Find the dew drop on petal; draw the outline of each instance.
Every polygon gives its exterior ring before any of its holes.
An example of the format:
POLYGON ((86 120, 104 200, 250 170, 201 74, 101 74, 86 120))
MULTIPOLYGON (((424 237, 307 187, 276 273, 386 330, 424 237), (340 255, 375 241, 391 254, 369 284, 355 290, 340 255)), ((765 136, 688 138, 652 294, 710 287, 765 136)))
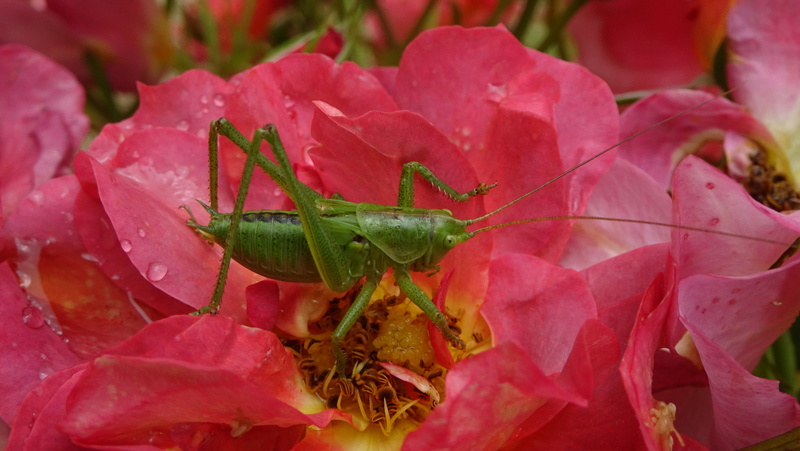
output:
POLYGON ((137 229, 137 233, 140 238, 144 238, 146 235, 145 229, 139 228, 137 229))
POLYGON ((706 184, 706 188, 710 190, 713 190, 715 188, 715 184, 711 182, 709 182, 706 184))
POLYGON ((146 276, 150 281, 155 282, 161 281, 167 273, 168 269, 166 265, 162 263, 158 262, 153 262, 149 264, 146 274, 146 276))
POLYGON ((44 324, 44 316, 42 311, 38 308, 31 306, 29 306, 22 309, 22 319, 25 324, 29 327, 33 329, 41 328, 44 324))
POLYGON ((776 306, 780 306, 784 303, 782 302, 777 300, 775 301, 771 301, 772 305, 776 306))
POLYGON ((183 120, 176 125, 176 129, 183 131, 187 131, 189 128, 189 124, 187 121, 183 120))
POLYGON ((130 240, 124 239, 120 241, 120 245, 122 249, 125 253, 129 253, 132 249, 132 244, 130 240))
POLYGON ((225 99, 223 95, 218 93, 213 96, 213 102, 215 106, 219 107, 223 107, 225 104, 225 99))
POLYGON ((710 218, 708 222, 709 226, 713 226, 717 225, 720 221, 720 219, 715 217, 716 218, 710 218))
POLYGON ((730 299, 728 302, 729 305, 734 305, 736 304, 736 300, 734 299, 730 299))
POLYGON ((207 104, 208 104, 209 101, 207 96, 204 95, 200 97, 200 103, 204 105, 207 104))
POLYGON ((713 304, 716 304, 720 302, 720 298, 719 297, 715 297, 712 301, 713 304))
POLYGON ((44 193, 38 190, 34 190, 28 195, 28 199, 32 202, 34 206, 38 207, 43 205, 44 203, 44 193))
POLYGON ((495 103, 499 103, 505 99, 508 94, 506 85, 502 84, 498 85, 496 84, 490 83, 487 88, 487 99, 491 102, 495 103))

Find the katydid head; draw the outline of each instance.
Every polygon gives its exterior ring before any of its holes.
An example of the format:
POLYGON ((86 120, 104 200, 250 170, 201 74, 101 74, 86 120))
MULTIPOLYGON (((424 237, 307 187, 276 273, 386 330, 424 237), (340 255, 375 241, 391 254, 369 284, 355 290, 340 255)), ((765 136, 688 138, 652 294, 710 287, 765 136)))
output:
POLYGON ((433 268, 444 258, 449 251, 453 249, 456 245, 469 239, 469 234, 466 230, 466 222, 453 217, 449 210, 431 210, 431 234, 432 232, 431 244, 423 259, 418 260, 415 265, 420 267, 424 265, 426 270, 433 268))

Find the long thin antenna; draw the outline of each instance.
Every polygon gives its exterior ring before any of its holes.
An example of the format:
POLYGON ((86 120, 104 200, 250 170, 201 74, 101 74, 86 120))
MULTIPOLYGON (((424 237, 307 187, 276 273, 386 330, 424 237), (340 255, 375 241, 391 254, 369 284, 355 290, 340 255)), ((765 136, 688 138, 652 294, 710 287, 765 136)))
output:
POLYGON ((648 132, 664 124, 690 112, 708 104, 733 92, 737 88, 732 88, 710 99, 704 101, 658 122, 627 137, 587 159, 568 169, 530 191, 502 206, 484 215, 477 218, 465 221, 466 225, 470 225, 488 218, 511 206, 551 184, 557 181, 619 146, 632 140, 643 134, 648 132))
POLYGON ((507 222, 484 227, 468 233, 466 237, 471 238, 480 233, 503 227, 527 223, 557 220, 597 220, 626 223, 632 223, 672 228, 682 230, 693 231, 738 238, 759 242, 784 246, 789 246, 793 243, 788 243, 776 240, 728 232, 697 227, 679 225, 654 221, 650 221, 634 219, 616 218, 596 216, 552 216, 548 217, 531 218, 507 222))

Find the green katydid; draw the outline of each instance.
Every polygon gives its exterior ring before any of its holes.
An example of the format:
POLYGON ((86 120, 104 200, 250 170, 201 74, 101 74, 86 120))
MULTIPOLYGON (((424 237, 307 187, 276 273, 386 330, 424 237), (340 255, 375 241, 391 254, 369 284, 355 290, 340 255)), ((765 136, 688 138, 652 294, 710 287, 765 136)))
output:
POLYGON ((560 219, 580 219, 643 223, 759 240, 761 239, 718 231, 639 220, 580 216, 532 218, 489 226, 468 232, 466 228, 511 206, 621 144, 670 120, 673 116, 631 136, 495 210, 475 219, 461 220, 454 218, 448 210, 414 209, 414 173, 419 174, 455 201, 464 202, 475 196, 487 194, 495 185, 481 184, 471 191, 460 193, 435 176, 429 169, 416 162, 404 163, 400 184, 397 207, 363 203, 357 204, 338 199, 328 199, 298 180, 292 169, 276 129, 271 125, 256 130, 253 139, 249 141, 224 117, 211 123, 209 135, 210 205, 200 203, 211 216, 209 225, 200 225, 192 216, 187 223, 201 234, 224 247, 221 266, 210 303, 196 313, 216 313, 220 305, 231 258, 253 271, 270 278, 292 282, 322 282, 333 291, 346 292, 363 279, 364 283, 350 308, 332 334, 332 345, 338 373, 344 375, 346 358, 340 342, 365 308, 385 273, 391 268, 396 282, 401 291, 424 312, 454 347, 463 349, 465 343, 450 328, 446 317, 411 279, 410 272, 434 272, 438 264, 452 248, 482 232, 515 224, 560 219), (247 154, 241 181, 232 213, 219 214, 217 201, 218 135, 227 137, 247 154), (297 211, 244 211, 244 202, 255 165, 259 166, 294 202, 297 211), (277 161, 273 163, 258 151, 263 140, 268 142, 277 161))

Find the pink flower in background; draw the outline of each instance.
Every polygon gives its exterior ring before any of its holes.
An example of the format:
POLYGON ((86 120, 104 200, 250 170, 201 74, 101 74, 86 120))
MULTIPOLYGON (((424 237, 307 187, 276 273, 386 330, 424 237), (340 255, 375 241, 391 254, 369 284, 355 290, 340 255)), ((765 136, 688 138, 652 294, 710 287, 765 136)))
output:
POLYGON ((91 84, 96 82, 86 63, 87 54, 91 52, 101 65, 112 87, 121 91, 134 91, 136 81, 153 83, 158 80, 170 62, 172 51, 167 22, 160 7, 153 0, 137 0, 119 3, 94 0, 87 1, 51 0, 36 2, 25 0, 7 0, 0 3, 0 43, 15 43, 28 46, 48 56, 74 73, 83 84, 91 84))
POLYGON ((578 51, 578 61, 605 80, 615 93, 683 86, 691 83, 706 72, 698 55, 693 38, 703 4, 717 2, 659 0, 643 2, 635 0, 613 0, 598 2, 588 2, 568 25, 578 51))
POLYGON ((0 185, 0 218, 5 219, 15 208, 18 202, 35 188, 53 177, 66 173, 77 150, 88 129, 88 119, 83 113, 84 100, 82 88, 71 74, 45 57, 29 49, 19 46, 1 46, 0 51, 0 77, 3 87, 0 91, 0 171, 3 175, 0 185))

